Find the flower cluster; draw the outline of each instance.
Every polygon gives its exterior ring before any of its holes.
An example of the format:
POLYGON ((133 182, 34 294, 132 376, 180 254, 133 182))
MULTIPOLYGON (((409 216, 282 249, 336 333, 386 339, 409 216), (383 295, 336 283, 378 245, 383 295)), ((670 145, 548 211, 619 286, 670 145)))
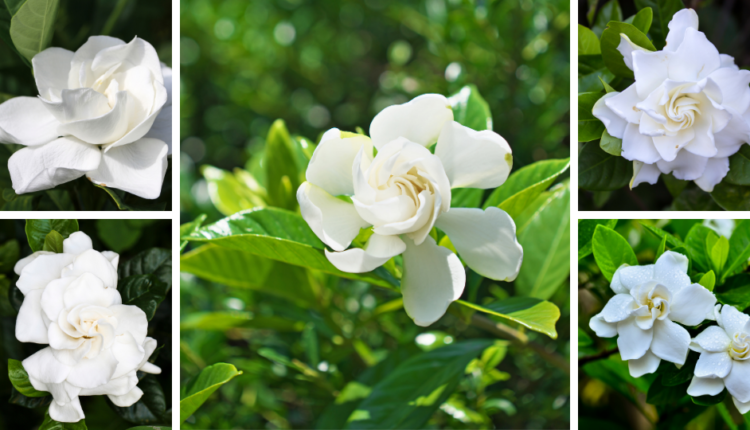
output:
POLYGON ((627 361, 631 376, 636 377, 655 372, 662 359, 680 366, 685 364, 690 349, 701 354, 694 372, 694 378, 687 391, 691 396, 718 395, 726 386, 741 414, 750 411, 750 316, 743 314, 732 306, 716 304, 717 300, 713 293, 699 284, 692 283, 688 275, 688 260, 686 256, 667 250, 654 265, 620 267, 613 276, 610 287, 616 294, 605 306, 603 310, 590 320, 590 327, 600 337, 618 337, 617 342, 622 359, 627 361), (692 340, 688 330, 676 323, 691 327, 700 325, 705 320, 716 320, 719 326, 709 326, 692 340))
POLYGON ((604 123, 609 134, 622 140, 622 157, 634 161, 634 173, 631 188, 643 182, 655 184, 661 174, 672 174, 677 179, 694 181, 701 189, 710 192, 729 172, 729 157, 739 151, 740 147, 750 140, 750 71, 738 69, 731 56, 721 54, 698 28, 698 16, 693 9, 683 9, 675 14, 670 22, 666 45, 662 51, 652 52, 634 44, 622 33, 618 49, 623 56, 625 64, 634 72, 635 83, 622 92, 611 92, 602 97, 593 107, 593 114, 604 123))
POLYGON ((127 407, 138 401, 143 393, 137 386, 137 371, 158 374, 162 370, 147 361, 156 348, 157 341, 147 336, 148 322, 145 313, 136 306, 124 305, 117 289, 119 255, 111 251, 99 252, 93 249, 91 240, 85 233, 75 232, 63 241, 63 253, 39 251, 19 261, 13 270, 20 276, 16 285, 25 296, 16 321, 16 336, 19 341, 49 345, 22 361, 32 386, 37 390, 50 392, 53 397, 49 412, 51 419, 62 422, 77 422, 85 417, 78 396, 107 395, 116 406, 127 407))
POLYGON ((74 53, 60 48, 48 48, 31 59, 39 97, 15 97, 0 105, 0 142, 20 144, 26 147, 14 153, 8 162, 13 189, 19 194, 49 189, 85 175, 94 183, 108 187, 117 188, 147 199, 159 198, 171 150, 171 112, 172 70, 160 62, 155 49, 147 42, 136 37, 129 43, 108 36, 93 36, 74 53))
POLYGON ((460 297, 465 286, 466 274, 461 261, 452 250, 438 245, 430 234, 435 226, 446 234, 463 261, 476 272, 491 279, 511 281, 517 277, 524 253, 516 238, 514 221, 506 212, 494 207, 484 210, 473 208, 451 208, 451 188, 494 188, 505 182, 512 166, 511 148, 502 137, 490 130, 476 131, 455 122, 450 104, 443 95, 425 94, 407 103, 386 108, 372 120, 369 137, 333 129, 325 133, 313 155, 306 172, 306 180, 296 192, 302 215, 317 236, 334 251, 325 253, 330 262, 340 270, 352 273, 368 272, 384 264, 392 257, 403 254, 404 271, 401 285, 406 313, 420 326, 427 326, 440 319, 452 301, 460 297), (363 248, 347 249, 363 228, 371 228, 372 234, 363 248), (435 143, 434 155, 428 148, 435 143))

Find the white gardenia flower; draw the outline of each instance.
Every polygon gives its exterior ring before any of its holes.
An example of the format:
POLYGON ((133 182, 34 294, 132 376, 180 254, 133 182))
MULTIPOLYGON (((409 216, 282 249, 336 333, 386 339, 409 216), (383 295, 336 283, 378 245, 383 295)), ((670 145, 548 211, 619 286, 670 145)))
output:
POLYGON ((307 181, 296 191, 302 215, 318 237, 335 251, 325 253, 330 262, 340 270, 352 273, 368 272, 386 263, 390 258, 403 253, 404 270, 401 286, 406 313, 420 326, 427 326, 438 320, 445 312, 450 303, 461 296, 465 283, 465 271, 459 258, 448 248, 438 246, 429 233, 436 226, 447 234, 464 262, 479 274, 492 279, 510 281, 516 278, 522 262, 523 251, 515 236, 515 224, 507 213, 495 207, 486 209, 450 208, 452 187, 493 188, 502 184, 508 177, 512 164, 511 148, 502 137, 490 130, 478 132, 454 122, 450 103, 443 95, 425 94, 401 105, 390 106, 379 113, 370 124, 370 138, 333 129, 326 132, 311 159, 306 174, 307 181), (372 227, 373 233, 364 248, 347 249, 362 228, 372 227), (436 142, 435 155, 426 148, 436 142), (378 151, 373 158, 373 145, 378 151), (349 196, 345 200, 335 196, 349 196))
POLYGON ((148 322, 145 313, 137 306, 123 305, 117 286, 117 267, 119 255, 110 251, 99 252, 92 249, 92 241, 85 233, 75 232, 63 242, 64 253, 39 251, 19 261, 13 270, 20 276, 16 284, 25 297, 17 318, 16 335, 19 341, 50 345, 22 361, 33 388, 50 392, 54 398, 49 409, 50 417, 59 422, 76 422, 84 418, 78 396, 107 395, 114 404, 125 407, 136 403, 143 393, 136 385, 138 381, 136 371, 159 374, 162 370, 147 361, 157 346, 156 340, 147 336, 148 322))
POLYGON ((691 339, 687 330, 675 322, 688 326, 695 326, 707 319, 714 319, 712 310, 716 302, 715 295, 699 284, 692 284, 688 275, 688 259, 684 255, 667 250, 653 265, 620 267, 613 276, 611 286, 616 295, 610 299, 602 311, 590 320, 590 327, 600 337, 612 337, 619 335, 617 341, 622 359, 628 361, 630 374, 635 377, 655 372, 662 359, 680 365, 685 364, 691 339))
POLYGON ((670 22, 666 47, 661 51, 651 52, 635 45, 623 34, 618 49, 623 55, 626 65, 634 71, 635 83, 622 92, 611 92, 602 97, 593 107, 593 114, 604 123, 609 134, 622 140, 622 157, 634 161, 634 173, 631 188, 643 182, 655 184, 661 174, 673 174, 677 179, 694 181, 702 189, 709 192, 725 177, 729 170, 728 157, 736 153, 744 143, 750 142, 750 71, 738 69, 731 56, 721 54, 698 28, 698 16, 693 9, 683 9, 675 14, 670 22))
POLYGON ((717 305, 715 310, 716 320, 719 325, 709 327, 693 339, 690 348, 700 353, 700 357, 696 365, 693 379, 687 391, 690 396, 718 395, 726 388, 732 396, 737 409, 743 414, 750 412, 750 316, 742 313, 730 305, 717 305))
POLYGON ((15 97, 0 105, 0 142, 20 144, 27 147, 13 153, 8 162, 13 188, 17 194, 49 189, 85 175, 94 183, 108 187, 121 189, 146 199, 154 199, 159 196, 171 149, 171 69, 161 63, 153 46, 136 37, 129 43, 107 36, 93 36, 75 52, 59 48, 48 48, 32 58, 33 71, 39 93, 39 97, 15 97))

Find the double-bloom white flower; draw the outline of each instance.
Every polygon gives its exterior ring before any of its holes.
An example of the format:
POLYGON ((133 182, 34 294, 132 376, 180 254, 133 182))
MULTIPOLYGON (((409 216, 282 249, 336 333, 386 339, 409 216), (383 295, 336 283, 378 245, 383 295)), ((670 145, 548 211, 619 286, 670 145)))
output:
POLYGON ((699 284, 692 283, 688 275, 688 258, 681 254, 667 250, 654 265, 620 267, 612 277, 611 288, 616 294, 606 305, 602 311, 590 320, 590 327, 600 337, 618 337, 617 341, 622 359, 627 360, 631 376, 636 377, 655 372, 662 360, 684 366, 690 349, 701 353, 688 394, 695 396, 719 394, 726 386, 739 410, 744 414, 750 411, 750 316, 741 313, 730 305, 717 305, 714 294, 699 284), (710 326, 692 340, 688 331, 677 323, 687 326, 696 326, 707 320, 717 320, 720 326, 710 326))
POLYGON ((661 174, 673 174, 677 179, 694 181, 701 189, 710 192, 729 172, 729 157, 737 152, 743 144, 750 141, 750 71, 738 69, 731 56, 721 54, 698 28, 698 16, 693 9, 683 9, 675 14, 670 22, 666 47, 661 51, 652 52, 635 45, 623 33, 618 49, 622 54, 626 65, 634 72, 635 83, 622 92, 611 92, 602 97, 593 107, 593 114, 604 123, 609 134, 622 140, 622 157, 634 161, 634 173, 631 188, 643 182, 655 184, 661 174))
POLYGON ((472 208, 451 208, 451 188, 495 188, 506 181, 512 165, 511 149, 502 137, 490 130, 475 131, 453 121, 453 112, 447 99, 438 94, 425 94, 407 103, 386 108, 375 117, 370 126, 370 137, 344 132, 334 128, 325 133, 313 155, 306 172, 306 180, 297 191, 302 216, 319 238, 333 250, 324 252, 331 263, 343 272, 358 273, 371 271, 402 253, 404 269, 401 284, 405 310, 417 325, 426 326, 438 320, 452 302, 460 297, 465 286, 466 274, 460 259, 449 249, 438 245, 430 234, 434 226, 445 232, 465 263, 476 272, 491 279, 511 281, 518 275, 524 251, 515 238, 515 224, 507 213, 494 207, 484 210, 472 208), (364 248, 347 249, 363 228, 370 228, 373 232, 364 248), (436 143, 434 154, 427 148, 436 143))
POLYGON ((11 155, 8 163, 13 189, 19 194, 49 189, 85 175, 96 184, 121 189, 146 199, 154 199, 159 196, 167 167, 167 157, 171 150, 171 69, 160 63, 156 51, 149 43, 137 37, 127 44, 121 40, 105 36, 93 36, 75 53, 59 48, 47 48, 32 59, 34 75, 39 93, 38 97, 15 97, 0 105, 0 143, 13 143, 27 146, 11 155))
POLYGON ((137 386, 137 371, 159 374, 162 370, 147 361, 156 348, 157 341, 147 336, 148 322, 145 313, 136 306, 124 305, 117 289, 119 255, 110 251, 99 252, 93 249, 91 240, 85 233, 75 232, 63 242, 63 254, 39 251, 19 261, 13 270, 20 276, 16 284, 25 297, 16 321, 16 336, 19 341, 49 345, 25 359, 23 364, 32 385, 37 390, 50 392, 54 398, 49 409, 50 417, 59 422, 77 422, 85 417, 78 396, 107 395, 116 406, 127 407, 138 401, 143 393, 137 386))

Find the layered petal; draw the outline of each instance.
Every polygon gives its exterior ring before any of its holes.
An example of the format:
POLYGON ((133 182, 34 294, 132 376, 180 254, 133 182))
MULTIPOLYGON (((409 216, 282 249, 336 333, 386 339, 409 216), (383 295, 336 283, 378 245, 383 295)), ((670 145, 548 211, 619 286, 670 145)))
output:
POLYGON ((31 146, 44 145, 58 138, 61 134, 58 130, 59 122, 46 108, 44 104, 40 99, 31 97, 16 97, 0 104, 0 143, 11 143, 31 146))
POLYGON ((56 421, 66 423, 74 423, 84 419, 84 414, 81 407, 80 400, 78 397, 74 397, 70 402, 61 404, 56 401, 52 402, 49 407, 49 417, 56 421))
POLYGON ((372 155, 372 143, 368 137, 361 135, 355 135, 351 133, 343 133, 336 129, 332 129, 324 135, 314 152, 307 169, 306 174, 307 181, 319 187, 333 196, 354 194, 354 189, 352 176, 354 161, 358 153, 362 148, 372 155))
POLYGON ((93 244, 91 239, 88 235, 81 231, 77 231, 70 234, 63 242, 63 253, 69 254, 78 255, 87 250, 93 249, 93 244))
POLYGON ((39 289, 35 289, 27 293, 20 308, 16 322, 15 329, 16 338, 21 342, 29 342, 41 344, 48 344, 47 328, 43 319, 41 299, 43 290, 39 289))
POLYGON ((66 380, 73 368, 62 363, 55 358, 51 348, 47 347, 39 351, 23 360, 22 365, 29 375, 31 381, 36 380, 44 384, 59 384, 66 380))
POLYGON ((732 396, 741 403, 750 403, 750 382, 750 360, 740 361, 734 360, 732 364, 732 369, 728 376, 724 380, 727 389, 732 396))
POLYGON ((704 192, 712 192, 714 187, 729 173, 729 162, 728 157, 717 157, 715 158, 710 158, 707 162, 703 175, 696 179, 695 182, 704 192))
POLYGON ((673 15, 672 18, 668 24, 669 32, 666 37, 666 45, 664 50, 670 52, 674 52, 681 46, 685 33, 688 28, 698 30, 699 26, 699 21, 697 13, 692 9, 686 8, 680 10, 673 15))
POLYGON ((721 315, 720 326, 722 326, 731 339, 733 337, 738 333, 742 333, 750 320, 750 316, 739 311, 731 305, 724 305, 721 310, 721 315))
POLYGON ((34 72, 34 76, 39 94, 42 98, 51 101, 58 101, 61 96, 61 91, 68 88, 68 76, 74 54, 73 52, 61 48, 51 47, 35 55, 32 59, 32 67, 34 72))
POLYGON ((645 164, 639 161, 633 161, 633 169, 634 173, 630 183, 630 187, 631 189, 645 182, 652 185, 657 183, 661 173, 656 164, 645 164))
POLYGON ((435 153, 440 159, 452 188, 464 187, 485 189, 498 187, 505 182, 512 167, 512 152, 507 142, 498 134, 490 130, 476 131, 462 125, 454 121, 449 121, 444 125, 435 148, 435 153))
POLYGON ((62 272, 63 276, 77 277, 85 275, 90 280, 92 276, 101 281, 105 287, 116 291, 117 281, 118 279, 116 270, 109 260, 97 251, 92 249, 84 252, 75 257, 71 265, 65 268, 62 272))
POLYGON ((71 89, 85 87, 92 87, 96 79, 91 69, 92 64, 97 54, 106 49, 120 45, 124 45, 126 43, 119 39, 107 36, 91 36, 75 53, 71 62, 70 71, 68 77, 68 84, 67 88, 71 89))
POLYGON ((670 307, 670 312, 669 316, 671 320, 675 321, 687 326, 695 326, 701 323, 711 311, 715 305, 717 300, 714 294, 699 284, 691 284, 674 293, 674 299, 670 307))
POLYGON ((628 36, 623 33, 620 34, 621 39, 619 44, 617 48, 622 55, 625 63, 627 67, 633 70, 633 60, 632 55, 634 51, 642 50, 645 51, 645 49, 635 44, 630 40, 628 36))
POLYGON ((633 68, 635 79, 635 87, 638 95, 641 100, 645 99, 670 76, 672 54, 662 51, 643 51, 637 51, 633 53, 633 68))
POLYGON ((614 290, 614 280, 616 276, 619 281, 619 286, 625 291, 614 291, 617 293, 624 292, 628 292, 639 285, 652 280, 654 275, 654 265, 643 265, 641 266, 626 266, 618 268, 613 279, 612 287, 614 290))
POLYGON ((371 225, 361 218, 354 205, 334 197, 321 188, 308 182, 304 182, 297 191, 297 198, 302 216, 317 236, 325 243, 336 251, 342 251, 346 249, 362 228, 371 225))
POLYGON ((466 281, 466 276, 463 266, 457 256, 448 249, 437 245, 432 237, 428 236, 421 245, 415 245, 411 239, 405 238, 406 250, 403 255, 404 267, 402 282, 402 291, 405 310, 417 325, 426 327, 441 318, 451 303, 461 297, 466 281))
POLYGON ((723 379, 728 375, 732 368, 733 361, 728 353, 725 351, 723 352, 705 352, 701 354, 696 365, 694 373, 697 378, 716 378, 723 379))
POLYGON ((654 334, 651 346, 651 350, 655 355, 664 360, 681 365, 685 363, 691 339, 690 335, 686 329, 667 319, 657 319, 654 323, 653 330, 654 334))
POLYGON ((163 84, 167 93, 167 99, 155 119, 150 129, 143 137, 156 139, 164 142, 169 146, 168 154, 172 154, 172 69, 162 63, 162 75, 164 80, 163 84))
POLYGON ((708 352, 726 352, 731 344, 731 340, 720 326, 709 326, 694 338, 691 344, 691 349, 701 352, 707 351, 708 352))
POLYGON ((453 112, 448 101, 444 96, 436 94, 423 94, 404 104, 387 107, 377 114, 370 126, 370 135, 374 146, 379 150, 388 143, 401 137, 424 146, 428 146, 437 141, 439 134, 445 123, 453 120, 453 112))
POLYGON ((724 389, 724 382, 722 379, 714 378, 701 378, 694 376, 687 390, 687 394, 694 397, 705 396, 715 396, 721 393, 724 389))
POLYGON ((67 377, 69 383, 82 388, 93 388, 105 384, 112 378, 118 363, 117 359, 110 349, 102 350, 96 357, 83 359, 76 365, 72 367, 67 377))
POLYGON ((19 273, 20 277, 16 284, 21 292, 26 295, 32 290, 41 289, 45 288, 50 282, 60 277, 63 268, 73 262, 75 257, 69 254, 40 253, 39 252, 35 258, 23 266, 19 273))
POLYGON ((669 78, 677 81, 692 82, 698 81, 708 76, 721 67, 721 61, 718 50, 707 38, 705 34, 692 27, 687 27, 684 32, 683 41, 670 57, 669 66, 669 78))
POLYGON ((705 157, 698 156, 686 151, 680 151, 674 160, 670 162, 663 160, 658 160, 657 165, 661 172, 665 174, 672 173, 677 179, 686 180, 694 180, 700 178, 704 173, 708 159, 705 157))
POLYGON ((635 324, 634 318, 630 318, 626 320, 620 321, 617 325, 618 337, 617 341, 621 356, 623 360, 630 360, 642 358, 651 346, 654 335, 653 329, 647 330, 643 330, 635 324))
POLYGON ((125 305, 117 304, 109 307, 109 309, 117 320, 118 324, 114 334, 117 336, 127 333, 131 335, 137 345, 141 345, 145 342, 148 328, 148 320, 144 311, 136 306, 130 305, 125 305))
POLYGON ((616 323, 624 320, 630 317, 634 309, 635 299, 629 294, 617 294, 609 300, 600 314, 605 322, 612 323, 616 323))
POLYGON ((652 164, 660 161, 661 157, 656 148, 652 137, 644 135, 640 133, 638 125, 630 123, 625 129, 624 136, 622 140, 622 151, 621 156, 629 160, 635 160, 640 161, 646 164, 652 164))
POLYGON ((138 387, 134 387, 133 389, 124 395, 119 396, 108 394, 108 398, 116 405, 120 407, 128 407, 134 404, 143 396, 143 392, 138 387))
POLYGON ((165 142, 149 138, 144 138, 127 145, 118 147, 103 153, 98 168, 90 169, 87 173, 88 178, 93 182, 99 185, 123 190, 145 199, 155 199, 160 196, 162 184, 168 165, 167 156, 168 148, 165 142))
POLYGON ((641 358, 630 360, 628 362, 629 371, 632 377, 638 378, 644 375, 654 373, 658 369, 661 359, 655 355, 649 350, 641 358))
POLYGON ((617 324, 613 323, 609 323, 605 321, 603 315, 600 313, 591 318, 589 323, 589 327, 595 332, 598 337, 608 338, 613 337, 617 335, 617 324))
POLYGON ((74 180, 84 175, 84 172, 98 168, 101 158, 101 152, 97 147, 72 137, 62 137, 45 145, 33 147, 24 148, 14 153, 8 161, 8 168, 10 172, 13 188, 17 194, 21 194, 53 188, 58 185, 74 180))
POLYGON ((626 127, 628 123, 627 120, 622 117, 608 106, 605 102, 621 93, 611 92, 601 97, 594 105, 591 113, 604 124, 609 134, 615 137, 622 139, 626 127))
POLYGON ((362 273, 371 271, 384 264, 391 258, 402 253, 406 250, 406 244, 397 236, 386 236, 375 233, 369 239, 364 249, 358 248, 349 249, 342 252, 333 252, 325 251, 326 256, 333 265, 340 270, 351 273, 362 273))
POLYGON ((688 268, 688 259, 685 255, 672 251, 665 251, 658 259, 654 267, 654 274, 653 279, 657 281, 668 288, 673 295, 683 288, 691 284, 690 278, 687 274, 688 268))
POLYGON ((435 225, 446 233, 464 262, 476 272, 487 278, 509 282, 514 281, 519 272, 523 259, 523 247, 517 242, 515 224, 512 218, 504 211, 495 207, 490 207, 485 210, 470 208, 453 208, 439 216, 435 225))

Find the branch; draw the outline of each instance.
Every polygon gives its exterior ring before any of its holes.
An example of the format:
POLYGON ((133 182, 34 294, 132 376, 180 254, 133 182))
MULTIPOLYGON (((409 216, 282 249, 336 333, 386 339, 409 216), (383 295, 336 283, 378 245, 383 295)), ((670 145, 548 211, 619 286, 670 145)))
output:
POLYGON ((584 357, 578 360, 579 368, 590 362, 596 361, 602 359, 608 358, 610 356, 619 352, 619 348, 614 348, 613 350, 605 351, 598 354, 592 356, 584 357))

